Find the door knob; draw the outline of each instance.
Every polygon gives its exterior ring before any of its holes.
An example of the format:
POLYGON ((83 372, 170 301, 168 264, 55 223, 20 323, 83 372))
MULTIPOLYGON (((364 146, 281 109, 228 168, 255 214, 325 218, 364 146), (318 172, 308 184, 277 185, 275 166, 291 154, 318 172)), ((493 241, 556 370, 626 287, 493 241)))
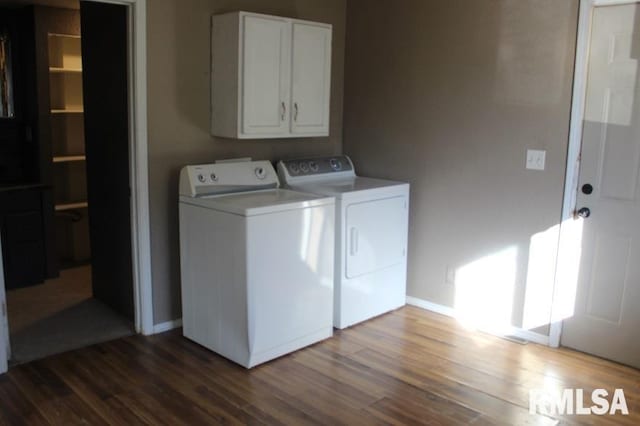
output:
POLYGON ((584 208, 579 209, 577 213, 578 216, 582 218, 586 218, 590 217, 591 213, 590 209, 586 207, 582 207, 584 208))
POLYGON ((587 183, 588 184, 583 185, 582 188, 582 192, 587 195, 588 195, 592 194, 593 190, 593 186, 592 185, 587 183))

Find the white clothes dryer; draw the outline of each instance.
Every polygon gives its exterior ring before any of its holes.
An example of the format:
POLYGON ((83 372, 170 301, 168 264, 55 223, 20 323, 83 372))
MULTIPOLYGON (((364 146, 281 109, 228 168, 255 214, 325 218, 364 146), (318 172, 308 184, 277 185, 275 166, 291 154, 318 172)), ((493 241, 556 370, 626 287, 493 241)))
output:
POLYGON ((336 232, 334 296, 334 327, 341 329, 403 306, 406 302, 406 283, 409 189, 408 183, 357 176, 352 161, 346 156, 279 161, 277 166, 279 177, 284 186, 292 189, 336 198, 336 232))

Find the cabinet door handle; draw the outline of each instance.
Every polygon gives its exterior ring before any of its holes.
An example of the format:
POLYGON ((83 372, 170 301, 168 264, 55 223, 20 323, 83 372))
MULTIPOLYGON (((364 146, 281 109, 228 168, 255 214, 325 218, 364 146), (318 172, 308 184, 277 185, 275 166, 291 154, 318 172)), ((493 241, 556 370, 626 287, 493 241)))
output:
POLYGON ((294 121, 297 121, 298 117, 299 109, 298 104, 296 101, 294 104, 294 121))
POLYGON ((286 115, 286 106, 284 101, 282 102, 281 103, 281 121, 285 121, 286 115))

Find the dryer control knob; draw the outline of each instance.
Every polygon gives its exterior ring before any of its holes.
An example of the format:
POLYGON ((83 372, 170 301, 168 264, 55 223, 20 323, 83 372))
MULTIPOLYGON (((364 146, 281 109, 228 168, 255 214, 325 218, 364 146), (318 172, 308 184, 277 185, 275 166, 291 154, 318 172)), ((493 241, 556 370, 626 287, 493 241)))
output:
POLYGON ((201 183, 205 183, 206 182, 206 178, 203 174, 199 174, 197 177, 198 179, 201 183))
POLYGON ((265 169, 261 167, 257 167, 255 170, 255 174, 257 178, 261 180, 266 178, 266 173, 265 169))

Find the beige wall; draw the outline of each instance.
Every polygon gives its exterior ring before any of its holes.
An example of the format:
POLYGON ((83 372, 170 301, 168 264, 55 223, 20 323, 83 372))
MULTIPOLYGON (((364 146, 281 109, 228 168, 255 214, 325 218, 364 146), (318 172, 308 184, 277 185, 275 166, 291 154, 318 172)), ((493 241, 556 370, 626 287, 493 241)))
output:
POLYGON ((153 292, 155 324, 180 317, 180 292, 177 196, 178 174, 181 167, 187 164, 212 162, 217 159, 245 156, 273 160, 286 157, 308 155, 330 155, 342 151, 342 108, 345 14, 347 8, 343 0, 154 0, 148 2, 148 85, 149 163, 153 292), (306 19, 333 24, 331 119, 330 137, 311 139, 249 141, 226 140, 210 136, 209 100, 210 20, 211 14, 242 10, 306 19))
MULTIPOLYGON (((567 145, 578 0, 418 0, 386 1, 348 0, 346 37, 344 151, 352 157, 360 174, 406 180, 411 183, 411 201, 408 294, 418 298, 453 308, 465 301, 456 297, 456 286, 479 305, 488 294, 494 302, 511 290, 499 287, 509 280, 513 293, 506 303, 512 304, 511 324, 518 326, 543 326, 544 321, 528 321, 548 309, 551 274, 545 269, 552 266, 562 199, 567 145), (543 172, 524 170, 526 148, 547 150, 547 169, 543 172), (469 273, 473 278, 466 288, 445 282, 447 268, 457 269, 458 284, 469 273), (530 257, 532 241, 540 255, 530 257)), ((488 302, 478 316, 485 317, 502 308, 488 302)))

